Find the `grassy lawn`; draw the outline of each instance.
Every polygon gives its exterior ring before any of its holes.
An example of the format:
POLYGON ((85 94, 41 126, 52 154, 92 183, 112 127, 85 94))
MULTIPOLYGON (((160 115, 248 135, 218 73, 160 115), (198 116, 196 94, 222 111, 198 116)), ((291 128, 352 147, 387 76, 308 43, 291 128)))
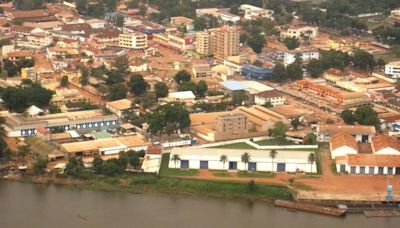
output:
POLYGON ((210 181, 183 179, 170 177, 161 177, 150 175, 145 175, 138 174, 134 175, 125 175, 121 177, 100 177, 92 179, 85 184, 72 186, 77 188, 84 189, 104 191, 116 191, 132 193, 158 193, 179 194, 197 196, 232 198, 236 198, 256 200, 267 200, 282 199, 291 200, 292 196, 288 189, 280 186, 260 184, 256 183, 256 188, 250 188, 248 183, 216 181, 210 181))
POLYGON ((166 177, 171 176, 194 176, 198 175, 198 170, 188 169, 189 170, 173 169, 168 168, 169 158, 170 160, 170 154, 168 153, 162 155, 162 160, 160 170, 160 176, 166 177))
POLYGON ((231 173, 227 172, 229 171, 216 170, 212 170, 214 171, 210 171, 212 172, 213 176, 222 177, 230 177, 232 176, 231 173))
POLYGON ((236 143, 224 145, 213 147, 210 148, 217 148, 234 149, 255 149, 255 148, 243 142, 239 143, 236 143))
POLYGON ((296 145, 294 144, 293 144, 287 141, 282 143, 283 144, 278 144, 276 140, 274 139, 266 139, 264 140, 257 141, 253 142, 255 143, 262 146, 265 145, 296 145))
POLYGON ((242 171, 238 171, 237 174, 238 177, 256 178, 273 178, 275 175, 275 173, 269 172, 252 172, 242 171))

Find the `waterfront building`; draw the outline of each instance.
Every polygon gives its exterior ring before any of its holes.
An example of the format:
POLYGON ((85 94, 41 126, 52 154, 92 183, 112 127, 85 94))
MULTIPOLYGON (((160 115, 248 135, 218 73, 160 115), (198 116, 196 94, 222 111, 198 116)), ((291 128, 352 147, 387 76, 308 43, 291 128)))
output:
POLYGON ((269 156, 269 150, 257 150, 251 149, 246 151, 235 149, 207 148, 178 148, 176 147, 172 149, 170 156, 178 155, 181 160, 175 161, 170 158, 168 168, 187 169, 198 169, 221 170, 228 170, 235 171, 239 170, 246 171, 254 171, 301 172, 316 173, 317 169, 315 161, 313 164, 308 162, 308 155, 314 152, 310 151, 292 151, 278 150, 277 157, 272 160, 269 156), (241 157, 244 152, 247 152, 250 156, 250 161, 246 164, 242 161, 241 157), (223 155, 227 155, 227 160, 224 164, 219 158, 223 155))

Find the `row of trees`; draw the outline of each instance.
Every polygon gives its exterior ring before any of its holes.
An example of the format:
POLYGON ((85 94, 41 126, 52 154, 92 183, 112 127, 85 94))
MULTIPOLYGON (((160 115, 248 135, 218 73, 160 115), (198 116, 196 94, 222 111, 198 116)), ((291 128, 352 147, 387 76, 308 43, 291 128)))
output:
POLYGON ((15 62, 14 62, 8 59, 5 59, 3 62, 4 66, 4 70, 7 72, 7 76, 11 77, 15 76, 20 73, 21 69, 24 68, 34 67, 34 62, 32 59, 22 58, 15 62))
MULTIPOLYGON (((248 164, 251 160, 251 155, 247 152, 246 152, 241 155, 241 160, 244 164, 245 166, 245 170, 248 170, 248 164)), ((268 155, 270 159, 271 157, 271 169, 273 173, 274 167, 274 159, 277 158, 278 154, 278 151, 273 149, 272 151, 271 149, 268 155)), ((315 153, 310 153, 308 157, 308 161, 311 165, 311 173, 314 162, 316 162, 316 158, 315 153)), ((220 161, 222 164, 222 168, 225 168, 225 164, 229 161, 227 155, 224 154, 220 156, 220 161)), ((171 161, 173 161, 176 169, 176 167, 178 162, 181 160, 178 154, 173 154, 171 157, 171 161)))
POLYGON ((347 53, 332 49, 328 51, 320 50, 320 59, 312 59, 307 66, 307 70, 311 77, 318 77, 323 74, 324 71, 330 68, 334 68, 338 69, 343 70, 352 64, 356 69, 363 71, 367 71, 369 72, 373 70, 375 66, 380 65, 378 66, 382 66, 386 63, 381 59, 376 61, 373 56, 369 53, 363 50, 359 49, 355 49, 352 55, 347 54, 347 53))
POLYGON ((165 133, 170 135, 179 130, 183 130, 189 127, 191 122, 189 117, 189 113, 186 109, 184 105, 177 103, 168 103, 170 104, 162 105, 152 112, 147 114, 145 118, 149 126, 148 127, 149 132, 154 135, 159 135, 165 133))
POLYGON ((195 82, 191 81, 191 77, 190 73, 185 70, 181 70, 174 77, 177 84, 179 84, 179 91, 192 91, 192 92, 200 97, 204 97, 208 89, 208 87, 205 81, 204 80, 200 80, 197 84, 195 82))
MULTIPOLYGON (((140 170, 141 166, 140 158, 143 158, 145 154, 143 150, 138 152, 131 150, 127 152, 120 151, 118 159, 114 158, 115 159, 104 160, 99 156, 94 156, 93 165, 93 170, 95 174, 110 176, 116 176, 120 175, 128 168, 132 168, 136 170, 140 170)), ((78 159, 74 157, 68 159, 68 164, 65 170, 65 174, 77 178, 86 179, 90 176, 90 171, 86 169, 83 164, 82 160, 78 159)))
POLYGON ((303 75, 303 73, 300 63, 296 62, 289 64, 286 68, 282 63, 278 62, 273 69, 271 79, 273 82, 282 83, 289 80, 292 81, 298 80, 302 79, 303 75))
POLYGON ((5 103, 5 104, 10 111, 14 111, 20 113, 25 111, 29 106, 34 105, 40 107, 40 108, 48 106, 49 102, 51 99, 54 92, 43 87, 39 84, 34 83, 30 82, 31 83, 21 85, 21 87, 9 87, 5 88, 0 91, 1 97, 5 103))
POLYGON ((360 106, 354 111, 347 109, 342 111, 341 116, 341 117, 347 125, 348 124, 353 124, 357 123, 363 125, 368 125, 375 126, 377 127, 379 123, 378 115, 376 111, 373 109, 372 105, 366 105, 364 106, 360 106))

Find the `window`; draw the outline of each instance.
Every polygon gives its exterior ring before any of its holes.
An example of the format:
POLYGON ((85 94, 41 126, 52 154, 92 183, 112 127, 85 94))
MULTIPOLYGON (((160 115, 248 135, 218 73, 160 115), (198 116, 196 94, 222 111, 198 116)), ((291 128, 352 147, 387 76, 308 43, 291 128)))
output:
POLYGON ((181 160, 180 164, 181 162, 181 168, 184 169, 188 169, 189 167, 189 161, 187 160, 181 160))
POLYGON ((378 167, 378 174, 384 174, 384 167, 378 167))
POLYGON ((248 170, 251 171, 256 171, 257 169, 257 163, 253 162, 249 162, 248 165, 248 170))
POLYGON ((393 167, 388 167, 388 172, 387 173, 388 175, 392 175, 393 173, 393 167))
POLYGON ((350 171, 351 174, 355 174, 356 172, 356 167, 355 166, 351 166, 350 171))
POLYGON ((365 167, 363 166, 361 167, 360 168, 360 172, 358 173, 362 174, 365 174, 365 167))
POLYGON ((200 161, 200 169, 208 169, 208 161, 200 161))
POLYGON ((375 167, 369 167, 369 174, 374 174, 375 172, 375 167))
POLYGON ((346 166, 343 164, 341 164, 340 167, 340 172, 342 172, 342 173, 346 171, 346 166))

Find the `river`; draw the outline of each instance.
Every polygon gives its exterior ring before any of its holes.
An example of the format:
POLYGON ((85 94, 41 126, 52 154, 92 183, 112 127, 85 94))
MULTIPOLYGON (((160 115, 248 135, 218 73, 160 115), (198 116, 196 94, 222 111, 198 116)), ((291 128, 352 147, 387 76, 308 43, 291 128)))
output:
POLYGON ((190 228, 203 227, 211 228, 216 227, 227 227, 231 228, 242 227, 274 227, 307 228, 318 227, 329 228, 348 227, 352 228, 359 227, 367 228, 390 227, 398 227, 400 223, 400 218, 367 218, 362 215, 349 215, 344 218, 336 218, 300 212, 290 212, 284 209, 277 208, 267 203, 256 203, 232 200, 209 198, 195 198, 182 196, 115 193, 75 190, 64 186, 44 185, 4 181, 0 181, 0 228, 45 227, 69 228, 76 227, 105 227, 109 228, 130 227, 147 228, 168 227, 186 227, 190 228))

